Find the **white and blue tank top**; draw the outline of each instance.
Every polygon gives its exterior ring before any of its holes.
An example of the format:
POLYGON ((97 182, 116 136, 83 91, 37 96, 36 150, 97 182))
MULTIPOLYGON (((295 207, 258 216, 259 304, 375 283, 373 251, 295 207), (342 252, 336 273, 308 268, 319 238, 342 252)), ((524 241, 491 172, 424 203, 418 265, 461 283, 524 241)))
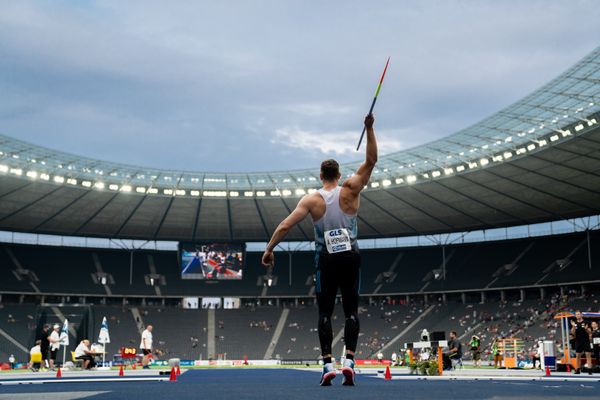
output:
POLYGON ((326 204, 326 210, 324 215, 318 220, 313 222, 315 237, 315 248, 317 253, 333 254, 348 251, 358 252, 357 233, 357 215, 349 215, 342 211, 339 201, 341 187, 339 186, 329 192, 324 189, 319 189, 318 192, 324 200, 326 204))

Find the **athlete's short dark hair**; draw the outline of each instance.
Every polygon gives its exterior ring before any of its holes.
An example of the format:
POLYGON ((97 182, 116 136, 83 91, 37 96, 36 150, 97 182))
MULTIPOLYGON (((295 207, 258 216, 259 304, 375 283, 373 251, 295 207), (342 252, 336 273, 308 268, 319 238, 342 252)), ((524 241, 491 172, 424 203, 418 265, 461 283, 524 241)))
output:
POLYGON ((329 159, 321 162, 321 173, 324 180, 330 181, 335 180, 339 178, 339 165, 337 161, 333 159, 329 159))

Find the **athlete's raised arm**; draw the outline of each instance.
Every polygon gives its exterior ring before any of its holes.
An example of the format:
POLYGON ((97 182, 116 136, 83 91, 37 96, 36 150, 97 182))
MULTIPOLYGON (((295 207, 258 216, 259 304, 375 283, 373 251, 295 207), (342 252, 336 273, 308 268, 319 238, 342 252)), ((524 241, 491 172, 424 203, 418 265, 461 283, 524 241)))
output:
POLYGON ((306 217, 310 211, 309 202, 309 195, 306 195, 301 199, 296 207, 278 226, 272 236, 270 241, 267 246, 262 258, 262 264, 265 266, 269 266, 274 264, 274 257, 273 250, 283 239, 292 228, 306 217))
POLYGON ((365 124, 367 136, 366 155, 365 161, 361 164, 355 174, 344 182, 344 186, 350 189, 353 194, 358 195, 368 183, 378 158, 378 154, 377 143, 373 126, 374 122, 374 118, 372 114, 370 114, 365 117, 364 125, 365 124))

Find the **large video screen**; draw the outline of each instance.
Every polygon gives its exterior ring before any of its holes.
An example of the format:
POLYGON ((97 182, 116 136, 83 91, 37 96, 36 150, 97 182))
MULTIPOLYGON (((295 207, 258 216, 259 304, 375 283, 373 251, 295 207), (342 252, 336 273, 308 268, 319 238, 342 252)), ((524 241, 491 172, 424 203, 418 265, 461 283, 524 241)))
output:
POLYGON ((224 280, 238 280, 242 278, 245 254, 245 243, 179 243, 179 249, 182 280, 183 279, 224 280))

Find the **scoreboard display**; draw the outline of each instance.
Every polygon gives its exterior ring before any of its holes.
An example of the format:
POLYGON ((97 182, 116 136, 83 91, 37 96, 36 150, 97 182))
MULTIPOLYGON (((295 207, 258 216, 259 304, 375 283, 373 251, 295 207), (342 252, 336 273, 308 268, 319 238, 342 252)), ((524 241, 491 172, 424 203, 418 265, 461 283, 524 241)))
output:
POLYGON ((221 280, 237 280, 242 279, 245 254, 245 243, 189 243, 179 242, 179 249, 181 272, 182 279, 221 280))

